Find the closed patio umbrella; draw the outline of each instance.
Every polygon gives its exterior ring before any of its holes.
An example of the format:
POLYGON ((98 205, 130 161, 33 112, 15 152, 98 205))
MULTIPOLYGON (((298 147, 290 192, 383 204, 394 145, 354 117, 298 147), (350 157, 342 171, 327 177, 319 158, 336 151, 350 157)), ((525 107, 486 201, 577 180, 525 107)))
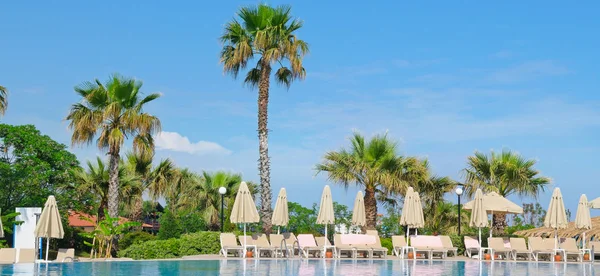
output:
POLYGON ((406 239, 408 245, 409 233, 410 228, 420 228, 424 227, 424 220, 423 215, 422 208, 419 195, 416 193, 412 187, 408 187, 404 200, 404 204, 400 220, 400 224, 407 227, 406 239))
MULTIPOLYGON (((482 242, 481 237, 481 228, 488 226, 487 211, 485 208, 483 192, 479 189, 476 190, 474 201, 473 199, 471 209, 472 210, 470 219, 469 224, 470 227, 477 227, 478 229, 479 243, 481 247, 482 242)), ((479 258, 481 261, 481 254, 479 254, 479 258)))
POLYGON ((554 189, 552 196, 546 215, 544 222, 544 226, 546 227, 555 229, 555 249, 559 248, 558 247, 557 233, 558 229, 562 229, 567 228, 568 222, 565 209, 562 195, 560 190, 558 187, 554 189))
MULTIPOLYGON (((495 192, 491 192, 483 195, 483 203, 486 210, 491 215, 492 219, 494 214, 523 214, 523 208, 495 192)), ((464 204, 463 210, 472 210, 473 206, 474 200, 464 204)), ((492 236, 492 232, 490 228, 490 237, 492 236)))
POLYGON ((352 216, 352 224, 357 226, 361 226, 361 227, 366 225, 366 216, 364 202, 364 197, 361 191, 359 191, 355 199, 352 216))
POLYGON ((46 202, 39 219, 34 232, 36 237, 46 238, 47 242, 46 251, 46 261, 48 261, 49 241, 52 238, 57 238, 62 239, 64 236, 64 232, 62 223, 60 215, 55 198, 54 196, 49 196, 46 202))
POLYGON ((285 188, 281 188, 277 198, 275 208, 272 217, 272 224, 278 227, 278 235, 280 232, 280 226, 286 226, 289 222, 288 202, 285 188))
POLYGON ((254 223, 258 222, 260 218, 251 194, 246 183, 242 181, 240 185, 235 199, 230 218, 231 223, 243 223, 244 239, 244 259, 246 255, 246 248, 247 243, 246 232, 246 223, 254 223))
MULTIPOLYGON (((590 214, 590 210, 587 198, 585 194, 582 194, 579 201, 575 221, 575 226, 577 229, 590 230, 592 227, 591 217, 590 214)), ((583 235, 583 241, 582 248, 585 248, 586 234, 584 230, 583 235)))
MULTIPOLYGON (((330 188, 327 184, 324 188, 322 195, 318 214, 316 223, 318 224, 325 225, 325 238, 328 239, 327 233, 328 229, 327 230, 329 224, 335 224, 335 217, 334 213, 333 202, 331 194, 330 188)), ((325 257, 325 253, 326 249, 325 244, 323 250, 324 250, 323 257, 325 257)), ((326 244, 328 243, 323 243, 326 244)))

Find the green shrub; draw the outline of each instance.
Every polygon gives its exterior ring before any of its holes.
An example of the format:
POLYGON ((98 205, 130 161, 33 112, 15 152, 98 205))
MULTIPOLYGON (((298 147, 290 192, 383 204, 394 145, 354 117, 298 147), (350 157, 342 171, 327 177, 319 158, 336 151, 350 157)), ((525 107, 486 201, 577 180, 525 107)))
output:
POLYGON ((208 254, 217 254, 220 249, 220 232, 199 232, 197 233, 185 234, 181 236, 180 241, 181 245, 180 250, 180 255, 183 256, 193 255, 208 254))
POLYGON ((173 238, 179 238, 182 234, 180 226, 177 219, 173 213, 166 209, 164 213, 159 217, 160 228, 158 234, 158 239, 165 240, 173 238))
POLYGON ((175 258, 179 257, 180 245, 180 239, 169 239, 167 240, 158 240, 148 241, 141 243, 131 245, 127 249, 121 250, 118 252, 119 257, 123 257, 136 259, 162 259, 175 258))
POLYGON ((393 251, 393 246, 392 239, 390 238, 380 238, 381 244, 381 246, 388 249, 388 255, 391 255, 393 251))
POLYGON ((131 232, 127 233, 120 239, 119 240, 119 248, 121 249, 125 249, 129 247, 134 244, 136 244, 157 239, 157 237, 149 233, 141 231, 137 231, 135 232, 131 232))

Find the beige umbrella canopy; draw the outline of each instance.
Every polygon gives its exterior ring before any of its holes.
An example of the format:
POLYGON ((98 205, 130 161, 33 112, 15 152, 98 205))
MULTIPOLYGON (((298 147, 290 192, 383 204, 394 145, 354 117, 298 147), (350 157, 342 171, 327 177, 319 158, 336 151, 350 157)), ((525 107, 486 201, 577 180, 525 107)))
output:
POLYGON ((544 222, 544 226, 546 227, 555 229, 555 249, 558 248, 557 231, 559 229, 564 229, 568 227, 568 222, 565 209, 562 195, 558 187, 554 189, 552 196, 546 215, 544 222))
MULTIPOLYGON (((281 188, 278 196, 276 202, 275 208, 272 217, 272 224, 276 226, 286 226, 289 222, 288 202, 285 188, 281 188)), ((278 227, 278 235, 280 231, 278 227)))
POLYGON ((55 198, 54 196, 49 196, 46 202, 36 226, 35 233, 34 231, 36 237, 41 237, 47 239, 46 253, 46 262, 48 259, 49 239, 53 238, 57 238, 62 239, 64 236, 64 232, 62 223, 60 215, 55 198))
MULTIPOLYGON (((328 224, 335 224, 335 217, 334 213, 333 202, 331 194, 330 188, 327 184, 324 188, 322 195, 318 214, 316 223, 318 224, 325 225, 325 238, 327 239, 328 224)), ((325 257, 325 252, 326 250, 325 245, 328 243, 324 243, 324 249, 323 257, 325 257)))
MULTIPOLYGON (((495 192, 489 192, 483 196, 483 203, 487 213, 491 214, 492 220, 494 214, 522 214, 523 212, 522 207, 514 203, 502 196, 495 192)), ((463 207, 464 210, 472 210, 474 201, 471 201, 466 203, 463 207)), ((490 231, 490 238, 492 235, 492 231, 490 231)))
POLYGON ((259 222, 260 218, 251 194, 246 183, 242 181, 239 187, 234 203, 230 217, 231 223, 243 223, 244 231, 244 258, 246 255, 246 224, 259 222))
POLYGON ((477 227, 479 234, 479 244, 481 244, 481 228, 488 226, 488 220, 487 213, 485 207, 484 201, 484 197, 481 189, 477 189, 475 195, 473 202, 472 200, 472 205, 471 210, 472 210, 470 219, 469 224, 470 227, 477 227))
POLYGON ((352 216, 352 224, 358 226, 365 226, 366 224, 366 216, 364 202, 364 197, 361 191, 359 191, 355 199, 353 211, 352 216))
POLYGON ((421 203, 419 195, 414 190, 412 187, 409 187, 405 195, 404 199, 404 203, 400 220, 400 225, 407 226, 407 230, 406 234, 408 243, 409 232, 410 228, 420 228, 424 227, 424 221, 421 203))
MULTIPOLYGON (((592 229, 592 224, 590 214, 590 210, 587 198, 585 194, 582 194, 579 201, 575 221, 575 226, 577 229, 588 230, 592 229)), ((583 243, 582 247, 585 248, 586 232, 583 232, 583 243)))

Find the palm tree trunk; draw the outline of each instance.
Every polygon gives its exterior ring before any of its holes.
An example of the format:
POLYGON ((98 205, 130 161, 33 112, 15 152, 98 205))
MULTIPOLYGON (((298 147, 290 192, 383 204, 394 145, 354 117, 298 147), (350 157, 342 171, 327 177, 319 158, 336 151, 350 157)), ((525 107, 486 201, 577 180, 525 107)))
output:
POLYGON ((258 112, 258 127, 259 149, 259 172, 261 184, 261 205, 260 212, 263 230, 268 235, 271 231, 271 199, 270 174, 270 164, 268 152, 268 127, 267 129, 268 115, 269 87, 269 81, 271 68, 269 63, 263 61, 259 83, 258 112))
MULTIPOLYGON (((119 194, 119 174, 118 176, 119 168, 119 163, 120 159, 119 152, 119 147, 117 146, 115 147, 111 147, 109 154, 110 157, 109 162, 109 180, 108 203, 108 211, 110 216, 114 218, 118 218, 119 194)), ((115 225, 117 222, 115 220, 115 225)))
POLYGON ((101 221, 106 217, 105 215, 105 211, 107 208, 107 203, 106 198, 102 198, 100 204, 100 205, 98 209, 97 219, 96 223, 100 222, 101 221))
POLYGON ((494 214, 492 220, 493 218, 493 234, 496 235, 502 234, 504 233, 504 229, 506 226, 506 214, 494 214))
POLYGON ((143 200, 142 196, 140 195, 136 195, 135 197, 135 201, 133 206, 133 210, 132 210, 130 219, 133 221, 140 222, 142 222, 143 200))
POLYGON ((364 201, 365 206, 366 224, 366 229, 375 229, 376 227, 377 215, 377 202, 375 196, 375 189, 367 186, 365 190, 364 201))

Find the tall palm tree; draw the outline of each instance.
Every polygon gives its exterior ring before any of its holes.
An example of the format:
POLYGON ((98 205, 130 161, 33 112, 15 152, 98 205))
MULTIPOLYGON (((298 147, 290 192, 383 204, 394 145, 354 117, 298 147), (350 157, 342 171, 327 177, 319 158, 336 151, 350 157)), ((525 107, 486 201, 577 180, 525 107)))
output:
MULTIPOLYGON (((521 196, 526 196, 537 197, 539 193, 544 191, 545 187, 552 182, 550 178, 539 175, 539 171, 534 168, 537 160, 531 159, 527 159, 515 152, 508 150, 504 150, 500 153, 495 153, 493 150, 489 156, 483 153, 476 151, 473 156, 468 156, 467 167, 463 171, 466 181, 465 191, 468 196, 472 196, 477 188, 481 188, 485 192, 495 191, 501 196, 506 197, 515 194, 521 196)), ((506 222, 506 218, 505 214, 494 214, 493 219, 493 227, 496 231, 503 232, 506 222)))
POLYGON ((0 85, 0 115, 4 115, 8 106, 8 91, 6 87, 0 85))
POLYGON ((142 196, 144 191, 148 191, 149 194, 153 201, 155 201, 161 196, 165 196, 169 186, 176 178, 177 170, 170 159, 161 160, 159 164, 153 168, 152 163, 154 154, 152 152, 144 151, 140 151, 136 152, 131 152, 127 154, 127 168, 140 178, 142 184, 142 188, 140 192, 134 196, 133 201, 135 202, 131 211, 131 219, 135 221, 141 221, 142 218, 143 200, 142 196))
MULTIPOLYGON (((432 212, 426 215, 428 219, 425 220, 425 228, 434 233, 440 233, 449 234, 457 232, 458 221, 458 217, 457 206, 448 201, 442 200, 435 205, 435 207, 430 207, 432 210, 432 212)), ((469 215, 465 212, 461 212, 461 223, 464 228, 469 219, 469 215)))
POLYGON ((353 183, 365 191, 364 200, 367 224, 367 229, 375 229, 377 216, 377 199, 385 198, 402 192, 412 183, 423 177, 424 169, 421 161, 414 157, 399 156, 396 151, 398 145, 389 139, 386 134, 374 136, 369 142, 359 133, 355 133, 350 139, 351 146, 349 150, 343 149, 326 153, 322 164, 316 166, 317 173, 327 171, 329 180, 339 183, 345 187, 353 183))
POLYGON ((121 148, 126 139, 132 137, 135 151, 150 151, 154 149, 153 135, 160 131, 161 124, 158 118, 143 111, 143 107, 148 103, 160 97, 160 94, 153 94, 143 97, 140 92, 143 83, 134 79, 126 78, 114 74, 104 85, 98 79, 93 82, 85 82, 74 89, 82 97, 82 101, 73 105, 66 119, 70 121, 69 128, 73 131, 72 138, 72 144, 91 144, 98 133, 97 146, 103 150, 108 150, 109 160, 109 183, 108 210, 111 217, 118 217, 119 195, 119 180, 118 176, 120 155, 121 148))
POLYGON ((421 178, 416 180, 414 189, 419 193, 424 206, 424 212, 427 217, 433 216, 436 210, 438 204, 444 201, 444 196, 449 192, 453 191, 457 183, 448 177, 442 177, 432 174, 428 160, 423 160, 421 164, 424 170, 421 178))
MULTIPOLYGON (((87 160, 87 171, 82 168, 78 168, 74 170, 75 182, 79 185, 75 186, 80 193, 91 194, 97 196, 98 204, 97 217, 99 221, 105 218, 105 211, 108 207, 109 183, 109 171, 104 161, 98 156, 95 163, 91 161, 87 160)), ((121 197, 128 198, 138 193, 141 189, 140 179, 125 169, 125 167, 121 166, 118 174, 120 187, 119 192, 121 197)))
POLYGON ((224 196, 224 205, 228 207, 232 206, 238 188, 242 180, 241 174, 232 174, 222 171, 211 173, 203 172, 203 180, 199 185, 195 187, 197 197, 198 207, 202 212, 205 220, 210 229, 214 230, 218 230, 220 226, 220 219, 221 199, 218 191, 220 187, 225 187, 227 190, 224 196))
POLYGON ((220 60, 224 67, 224 71, 231 74, 235 78, 254 58, 258 59, 255 66, 247 72, 244 82, 254 88, 258 87, 258 127, 259 149, 259 168, 261 188, 261 207, 260 212, 264 230, 268 233, 271 228, 271 200, 272 196, 270 186, 270 164, 268 152, 268 130, 267 126, 270 79, 273 65, 279 67, 274 74, 275 80, 289 89, 292 82, 297 79, 303 79, 306 74, 303 64, 303 57, 308 51, 308 44, 298 38, 295 32, 303 26, 303 22, 291 16, 291 6, 272 7, 263 3, 257 6, 242 7, 237 13, 237 17, 226 24, 224 33, 220 38, 223 44, 220 60))

